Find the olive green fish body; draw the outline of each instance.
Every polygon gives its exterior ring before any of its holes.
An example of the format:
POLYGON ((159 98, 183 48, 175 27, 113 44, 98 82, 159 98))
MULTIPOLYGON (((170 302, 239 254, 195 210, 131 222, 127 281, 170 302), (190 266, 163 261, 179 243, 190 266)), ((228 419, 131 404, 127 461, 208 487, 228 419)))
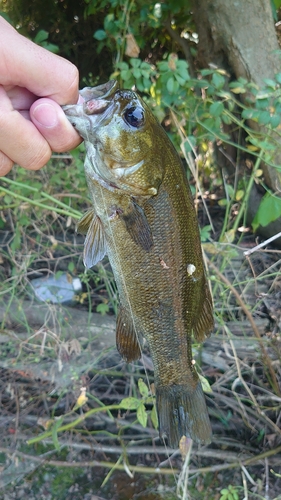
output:
MULTIPOLYGON (((128 113, 135 114, 132 124, 143 122, 140 127, 131 127, 125 134, 110 126, 106 133, 104 116, 97 129, 82 133, 76 121, 76 128, 86 140, 87 156, 85 167, 86 175, 93 202, 93 211, 82 219, 80 229, 87 231, 85 246, 85 261, 89 268, 107 253, 116 279, 120 302, 120 307, 117 319, 117 348, 126 361, 131 361, 140 357, 142 339, 145 338, 150 349, 155 372, 156 399, 160 436, 166 436, 171 446, 177 447, 181 436, 186 435, 199 442, 206 443, 210 441, 211 431, 204 395, 192 359, 191 342, 192 332, 200 342, 209 334, 213 326, 211 297, 205 275, 197 220, 190 191, 180 159, 162 128, 135 93, 114 90, 113 99, 122 104, 114 113, 126 119, 128 113), (130 159, 130 164, 125 166, 125 157, 130 159), (105 168, 111 168, 109 175, 105 168)), ((113 118, 112 111, 104 104, 105 112, 110 123, 113 118)), ((93 99, 93 105, 97 106, 98 97, 93 99)), ((97 121, 102 117, 95 115, 97 121)))

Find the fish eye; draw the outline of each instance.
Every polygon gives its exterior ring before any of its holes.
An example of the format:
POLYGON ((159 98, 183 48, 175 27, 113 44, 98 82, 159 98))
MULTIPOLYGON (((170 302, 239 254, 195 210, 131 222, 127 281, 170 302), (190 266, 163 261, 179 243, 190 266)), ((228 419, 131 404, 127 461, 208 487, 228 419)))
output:
POLYGON ((144 111, 141 107, 136 107, 134 106, 127 109, 124 114, 124 118, 128 125, 129 125, 135 128, 139 128, 144 124, 145 120, 144 111))

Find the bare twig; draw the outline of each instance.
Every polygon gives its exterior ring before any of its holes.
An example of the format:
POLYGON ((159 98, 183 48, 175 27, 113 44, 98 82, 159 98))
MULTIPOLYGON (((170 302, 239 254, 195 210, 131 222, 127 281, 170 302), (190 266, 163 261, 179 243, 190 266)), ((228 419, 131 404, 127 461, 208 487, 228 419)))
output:
POLYGON ((256 246, 246 251, 244 251, 244 255, 247 256, 248 256, 253 253, 262 248, 276 239, 281 237, 281 232, 279 232, 263 242, 256 246))

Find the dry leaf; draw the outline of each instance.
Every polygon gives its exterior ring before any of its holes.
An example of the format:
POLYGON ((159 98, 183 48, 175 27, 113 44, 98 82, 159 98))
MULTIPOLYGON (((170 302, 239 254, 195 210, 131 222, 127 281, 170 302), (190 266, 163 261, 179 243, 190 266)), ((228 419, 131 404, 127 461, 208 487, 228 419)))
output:
POLYGON ((140 50, 140 49, 134 37, 131 33, 130 33, 126 35, 126 46, 125 53, 127 56, 136 58, 139 56, 140 50))

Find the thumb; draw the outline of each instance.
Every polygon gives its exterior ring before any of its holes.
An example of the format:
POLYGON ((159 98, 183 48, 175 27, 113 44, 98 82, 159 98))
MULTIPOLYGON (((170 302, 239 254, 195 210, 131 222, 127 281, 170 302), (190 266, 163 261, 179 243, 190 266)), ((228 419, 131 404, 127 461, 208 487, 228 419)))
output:
POLYGON ((54 101, 48 98, 41 98, 33 103, 30 109, 30 118, 36 127, 49 144, 52 150, 58 152, 64 152, 75 148, 82 140, 79 135, 67 119, 61 107, 54 101))

